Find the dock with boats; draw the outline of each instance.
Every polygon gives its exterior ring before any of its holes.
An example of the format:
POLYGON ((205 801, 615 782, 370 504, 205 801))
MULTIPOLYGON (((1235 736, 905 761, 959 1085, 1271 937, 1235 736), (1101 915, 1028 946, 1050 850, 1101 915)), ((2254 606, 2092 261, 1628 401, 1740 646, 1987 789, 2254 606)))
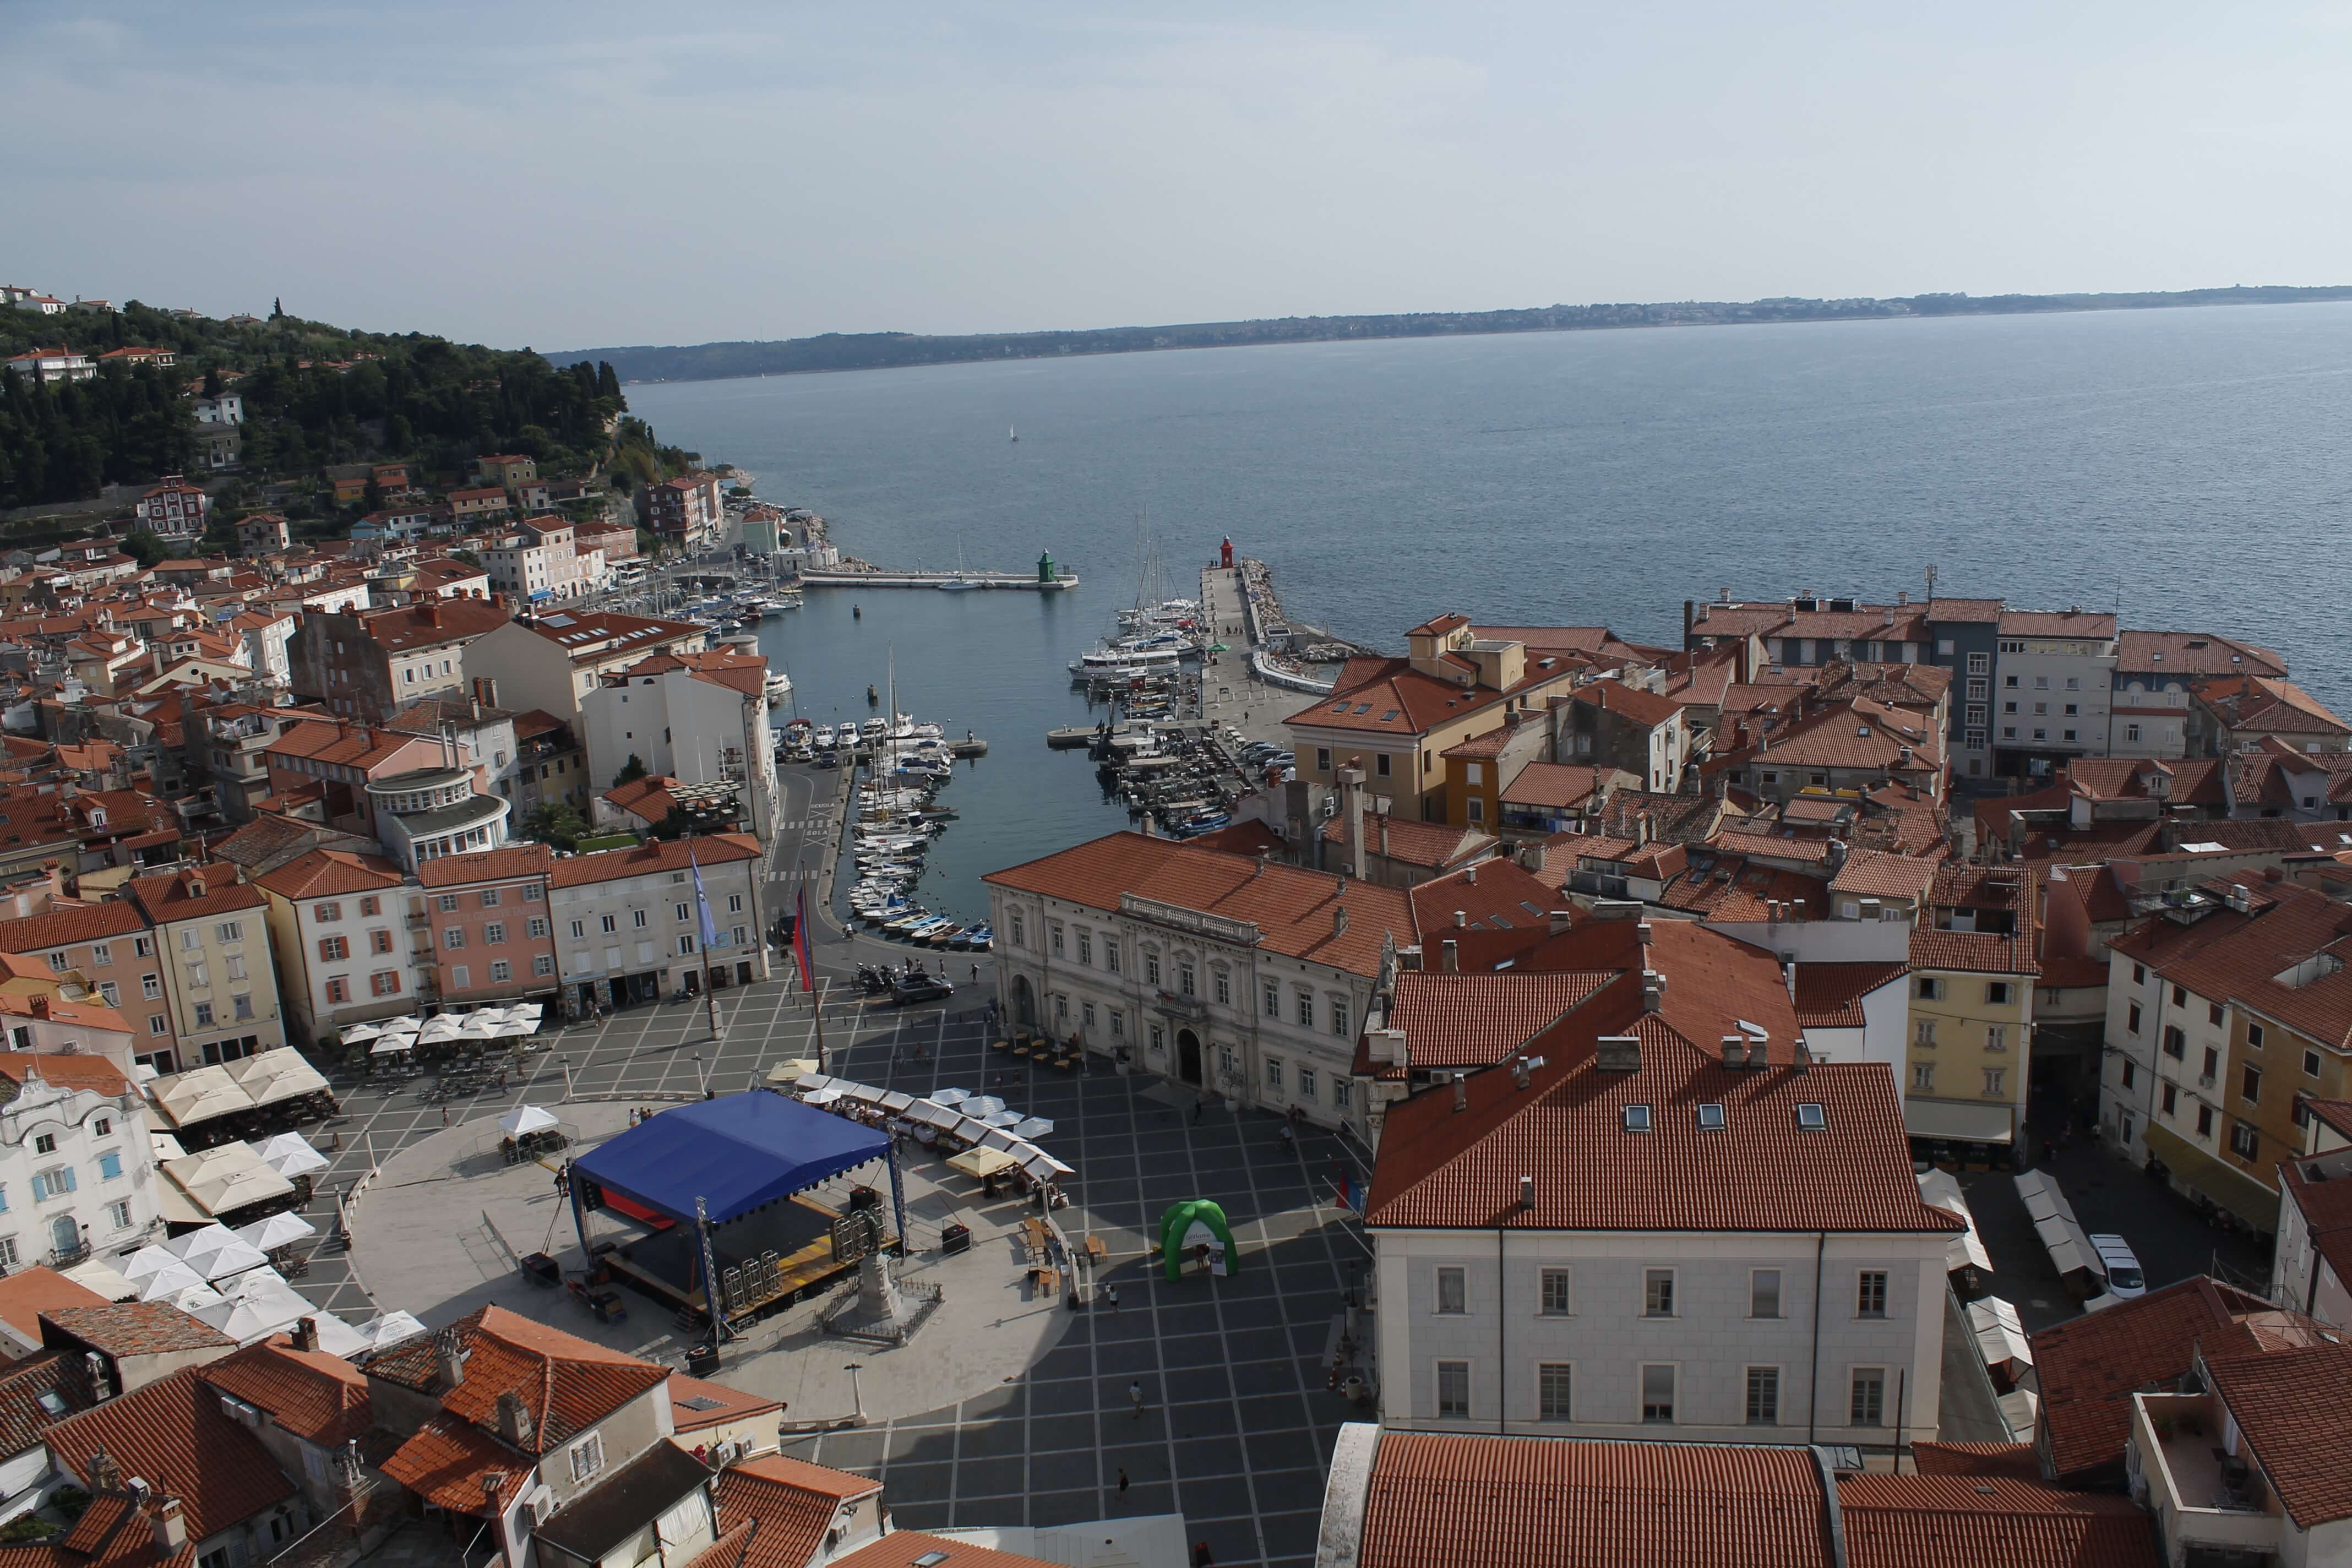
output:
POLYGON ((940 572, 839 568, 802 573, 797 581, 803 588, 926 589, 937 591, 1006 591, 1055 593, 1073 591, 1080 584, 1080 577, 1057 564, 1049 552, 1042 554, 1034 574, 959 569, 940 572))

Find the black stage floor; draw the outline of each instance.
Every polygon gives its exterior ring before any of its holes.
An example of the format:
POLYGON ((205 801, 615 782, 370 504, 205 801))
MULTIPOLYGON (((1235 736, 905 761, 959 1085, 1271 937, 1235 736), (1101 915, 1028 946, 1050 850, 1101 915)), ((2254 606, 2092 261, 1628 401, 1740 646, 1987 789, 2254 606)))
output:
MULTIPOLYGON (((830 1217, 797 1198, 776 1204, 711 1229, 712 1248, 721 1273, 771 1250, 788 1267, 796 1254, 814 1244, 829 1253, 830 1217)), ((680 1223, 623 1245, 618 1251, 630 1264, 682 1292, 698 1274, 694 1263, 695 1230, 690 1224, 680 1223)))

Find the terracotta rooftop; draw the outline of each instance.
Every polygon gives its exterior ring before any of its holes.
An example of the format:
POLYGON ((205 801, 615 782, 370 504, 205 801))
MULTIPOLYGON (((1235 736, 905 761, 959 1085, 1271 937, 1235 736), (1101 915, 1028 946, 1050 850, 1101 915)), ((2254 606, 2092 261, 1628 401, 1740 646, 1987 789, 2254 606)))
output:
POLYGON ((433 858, 421 864, 417 875, 421 886, 431 889, 545 875, 554 864, 553 851, 544 843, 514 844, 500 848, 433 858))
POLYGON ((384 1475, 432 1504, 460 1514, 481 1518, 491 1511, 489 1497, 494 1489, 499 1511, 502 1511, 535 1480, 535 1460, 463 1421, 446 1415, 430 1416, 380 1465, 384 1475))
POLYGON ((277 1334, 202 1368, 203 1381, 266 1412, 277 1425, 310 1442, 332 1449, 366 1434, 373 1421, 367 1378, 347 1360, 318 1351, 297 1351, 287 1335, 277 1334))
POLYGON ((693 863, 707 868, 760 858, 761 852, 756 839, 746 834, 722 833, 696 836, 690 839, 656 840, 632 847, 605 850, 558 858, 551 868, 550 885, 554 888, 577 886, 657 873, 689 870, 689 844, 693 863))
POLYGON ((44 1435, 53 1453, 71 1473, 87 1482, 93 1456, 102 1447, 124 1472, 181 1500, 190 1541, 203 1541, 295 1496, 295 1488, 255 1434, 225 1414, 219 1396, 203 1384, 203 1368, 190 1367, 57 1423, 44 1435))
POLYGON ((2042 1395, 2037 1438, 2059 1480, 2121 1463, 2132 1416, 2132 1394, 2175 1384, 2190 1369, 2192 1352, 2200 1337, 2226 1329, 2238 1315, 2271 1310, 2268 1300, 2200 1276, 2031 1335, 2042 1395))
POLYGON ((723 1533, 754 1520, 758 1525, 745 1551, 721 1559, 731 1568, 803 1568, 814 1557, 843 1503, 881 1491, 880 1482, 776 1454, 739 1462, 720 1472, 714 1490, 720 1529, 723 1533))
POLYGON ((1188 843, 1121 831, 988 875, 984 881, 1096 909, 1116 910, 1125 892, 1191 910, 1256 924, 1265 951, 1368 976, 1377 973, 1384 938, 1408 943, 1415 928, 1411 906, 1401 889, 1197 847, 1188 843), (1348 918, 1342 930, 1337 917, 1344 908, 1348 918))
POLYGON ((673 1431, 685 1435, 699 1428, 720 1425, 782 1409, 777 1400, 743 1393, 719 1384, 673 1373, 668 1384, 668 1394, 673 1414, 673 1431))
MULTIPOLYGON (((268 898, 259 889, 243 881, 238 866, 218 862, 186 868, 170 874, 133 879, 128 886, 129 896, 150 920, 158 925, 180 921, 214 919, 243 911, 267 909, 268 898)), ((264 934, 257 929, 250 934, 260 941, 264 934)))
POLYGON ((2158 1568, 2165 1561, 2157 1552, 2147 1514, 2128 1497, 2065 1490, 2033 1481, 1980 1474, 1959 1476, 1840 1475, 1836 1487, 1849 1568, 1920 1568, 1924 1564, 1965 1564, 1967 1568, 2158 1568))
POLYGON ((68 1307, 46 1310, 41 1316, 82 1343, 116 1358, 235 1348, 236 1342, 169 1302, 131 1302, 68 1307))
POLYGON ((2205 1359, 2206 1372, 2288 1514, 2302 1531, 2352 1518, 2352 1344, 2334 1340, 2250 1355, 2205 1359))
POLYGON ((832 1559, 825 1568, 908 1568, 909 1563, 939 1568, 1063 1568, 1055 1563, 978 1545, 964 1540, 930 1535, 919 1531, 897 1530, 855 1552, 832 1559))
POLYGON ((425 1336, 370 1363, 368 1374, 418 1392, 438 1394, 444 1411, 488 1433, 498 1430, 498 1395, 510 1391, 520 1397, 532 1420, 534 1452, 543 1453, 592 1426, 670 1376, 670 1369, 578 1338, 496 1306, 488 1306, 451 1324, 467 1355, 462 1379, 455 1388, 441 1387, 436 1340, 425 1336))
MULTIPOLYGON (((1406 1033, 1412 1068, 1418 1069, 1482 1068, 1499 1063, 1614 977, 1613 973, 1445 973, 1433 969, 1400 973, 1387 1026, 1406 1033)), ((1439 951, 1446 932, 1432 932, 1431 948, 1439 951)), ((1424 963, 1435 963, 1438 952, 1424 952, 1424 963)))
POLYGON ((404 879, 397 866, 380 856, 324 848, 311 850, 256 879, 258 886, 294 900, 353 893, 374 892, 400 886, 404 879))
MULTIPOLYGON (((1429 869, 1440 869, 1459 864, 1494 847, 1498 840, 1479 828, 1453 826, 1381 813, 1370 813, 1363 817, 1362 829, 1367 855, 1401 864, 1429 869)), ((1320 834, 1326 843, 1344 844, 1348 822, 1341 816, 1325 824, 1320 834)))

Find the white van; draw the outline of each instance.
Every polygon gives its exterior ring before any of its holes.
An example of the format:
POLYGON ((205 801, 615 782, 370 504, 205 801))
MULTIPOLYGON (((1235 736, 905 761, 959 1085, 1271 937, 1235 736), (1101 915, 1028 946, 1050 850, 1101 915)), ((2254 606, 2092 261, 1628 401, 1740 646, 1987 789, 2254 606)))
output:
POLYGON ((2088 1237, 2098 1258, 2100 1270, 2106 1278, 2106 1293, 2119 1299, 2135 1298, 2145 1294, 2147 1289, 2142 1268, 2128 1243, 2117 1234, 2094 1234, 2088 1237))

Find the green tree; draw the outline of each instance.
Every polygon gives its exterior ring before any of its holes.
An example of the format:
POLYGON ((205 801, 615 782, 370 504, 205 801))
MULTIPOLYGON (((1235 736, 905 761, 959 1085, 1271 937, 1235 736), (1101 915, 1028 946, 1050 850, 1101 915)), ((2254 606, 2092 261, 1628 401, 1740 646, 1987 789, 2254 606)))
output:
POLYGON ((524 833, 527 837, 567 852, 574 849, 579 840, 591 835, 592 827, 569 803, 551 802, 535 806, 525 819, 524 833))
POLYGON ((169 550, 163 539, 151 529, 139 528, 127 534, 122 541, 123 552, 138 561, 143 568, 152 568, 169 555, 169 550))
POLYGON ((648 770, 637 755, 632 752, 615 777, 613 787, 616 788, 646 777, 648 770))

